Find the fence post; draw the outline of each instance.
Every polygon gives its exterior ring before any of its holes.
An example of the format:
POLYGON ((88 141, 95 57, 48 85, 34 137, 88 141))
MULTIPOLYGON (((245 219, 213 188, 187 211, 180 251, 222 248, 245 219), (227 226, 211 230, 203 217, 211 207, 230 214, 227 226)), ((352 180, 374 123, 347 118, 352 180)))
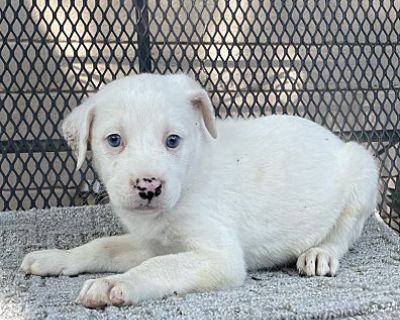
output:
POLYGON ((138 36, 138 48, 139 68, 140 72, 151 72, 152 66, 151 60, 150 43, 149 22, 148 7, 147 0, 135 0, 135 6, 137 19, 136 24, 136 28, 138 36))

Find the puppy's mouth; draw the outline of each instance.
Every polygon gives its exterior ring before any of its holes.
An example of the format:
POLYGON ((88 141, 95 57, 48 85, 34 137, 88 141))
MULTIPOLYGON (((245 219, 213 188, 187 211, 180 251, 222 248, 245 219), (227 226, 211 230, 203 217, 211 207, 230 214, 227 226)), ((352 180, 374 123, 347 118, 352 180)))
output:
POLYGON ((133 209, 137 211, 155 211, 160 209, 159 206, 154 205, 150 203, 146 203, 148 204, 140 204, 134 207, 133 209))
POLYGON ((161 203, 156 203, 152 201, 151 202, 145 201, 130 201, 127 199, 125 199, 129 201, 113 201, 113 198, 110 198, 111 202, 114 206, 119 207, 125 210, 132 211, 140 213, 140 212, 145 213, 150 213, 162 211, 163 207, 161 203))

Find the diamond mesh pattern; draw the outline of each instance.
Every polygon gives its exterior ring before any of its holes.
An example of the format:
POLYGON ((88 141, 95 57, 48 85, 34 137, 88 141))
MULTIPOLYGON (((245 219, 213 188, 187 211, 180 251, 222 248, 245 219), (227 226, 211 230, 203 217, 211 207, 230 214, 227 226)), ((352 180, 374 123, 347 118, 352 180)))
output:
POLYGON ((218 117, 255 117, 277 113, 293 114, 309 118, 327 127, 345 139, 363 142, 379 158, 382 183, 381 215, 388 224, 400 232, 399 132, 400 92, 400 1, 249 1, 194 1, 188 0, 84 1, 79 4, 71 1, 12 1, 0 2, 0 136, 2 156, 0 162, 0 210, 85 204, 101 191, 89 161, 80 172, 74 172, 74 160, 60 133, 60 122, 63 116, 80 102, 87 94, 96 90, 104 83, 130 73, 190 71, 210 92, 218 117))

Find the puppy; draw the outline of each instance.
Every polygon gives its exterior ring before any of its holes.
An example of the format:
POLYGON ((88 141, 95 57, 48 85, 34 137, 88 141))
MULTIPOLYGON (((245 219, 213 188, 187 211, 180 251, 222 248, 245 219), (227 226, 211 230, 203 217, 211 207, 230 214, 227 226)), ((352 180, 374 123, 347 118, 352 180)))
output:
POLYGON ((332 276, 337 272, 340 259, 360 234, 367 217, 375 210, 378 176, 373 157, 361 146, 353 142, 346 143, 324 128, 310 121, 292 116, 273 116, 251 120, 235 120, 215 121, 213 107, 205 90, 186 75, 164 75, 140 74, 113 81, 74 110, 63 122, 65 138, 76 152, 78 170, 83 163, 89 141, 92 148, 95 167, 108 191, 113 209, 129 232, 125 235, 98 239, 67 251, 54 249, 29 253, 23 260, 21 268, 25 273, 43 276, 72 275, 87 272, 114 272, 118 274, 84 282, 77 301, 87 307, 135 304, 147 299, 154 299, 173 294, 223 289, 242 285, 248 270, 277 266, 297 261, 297 270, 304 275, 332 276))

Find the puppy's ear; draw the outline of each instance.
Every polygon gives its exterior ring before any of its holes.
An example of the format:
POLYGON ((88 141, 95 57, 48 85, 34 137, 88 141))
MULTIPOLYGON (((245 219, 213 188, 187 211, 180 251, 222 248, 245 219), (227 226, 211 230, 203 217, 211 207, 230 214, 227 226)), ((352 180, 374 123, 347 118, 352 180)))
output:
POLYGON ((183 74, 179 74, 175 76, 177 77, 182 81, 186 83, 188 95, 190 101, 193 106, 201 111, 203 120, 206 128, 209 133, 213 138, 217 137, 216 123, 214 109, 211 101, 206 90, 201 87, 198 83, 187 75, 183 74))
POLYGON ((91 125, 94 117, 94 105, 89 102, 85 102, 79 106, 74 109, 64 120, 62 125, 62 129, 64 137, 68 144, 72 149, 77 157, 77 171, 81 168, 86 156, 88 141, 89 141, 91 125))
POLYGON ((190 100, 192 105, 196 108, 200 109, 203 119, 205 125, 209 133, 213 138, 217 138, 216 122, 215 118, 214 109, 210 99, 207 92, 203 89, 199 87, 197 90, 191 91, 189 93, 190 100))

